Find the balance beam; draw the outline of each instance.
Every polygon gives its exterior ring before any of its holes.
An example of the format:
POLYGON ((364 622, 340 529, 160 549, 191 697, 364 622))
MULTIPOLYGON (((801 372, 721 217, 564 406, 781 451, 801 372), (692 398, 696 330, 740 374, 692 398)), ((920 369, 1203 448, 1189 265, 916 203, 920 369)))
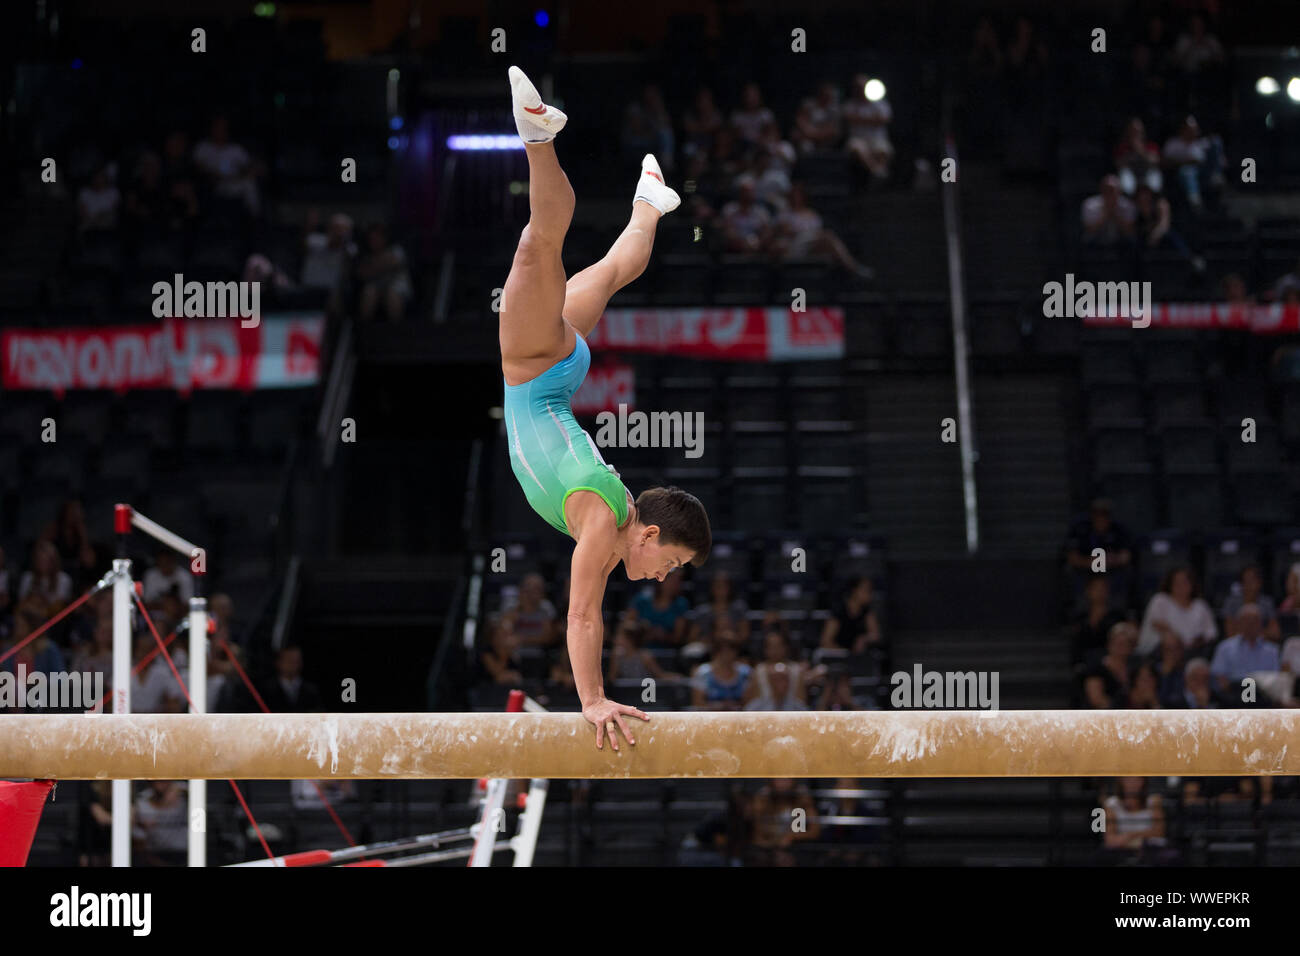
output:
POLYGON ((654 713, 648 723, 628 718, 637 745, 596 751, 593 728, 579 715, 559 713, 272 714, 0 716, 0 778, 77 779, 331 779, 920 777, 1221 776, 1300 774, 1300 709, 1251 710, 1005 711, 700 712, 654 713))

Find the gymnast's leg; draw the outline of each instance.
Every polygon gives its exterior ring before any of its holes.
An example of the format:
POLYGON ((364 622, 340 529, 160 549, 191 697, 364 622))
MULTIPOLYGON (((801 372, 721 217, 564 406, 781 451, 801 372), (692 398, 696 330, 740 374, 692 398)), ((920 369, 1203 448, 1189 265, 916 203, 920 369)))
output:
POLYGON ((519 384, 532 379, 566 357, 574 349, 574 333, 562 318, 565 302, 565 276, 560 252, 574 211, 574 191, 559 164, 552 140, 568 119, 561 112, 542 103, 534 86, 518 68, 510 67, 516 123, 525 145, 529 167, 530 220, 522 232, 503 292, 499 322, 502 369, 509 385, 519 384))

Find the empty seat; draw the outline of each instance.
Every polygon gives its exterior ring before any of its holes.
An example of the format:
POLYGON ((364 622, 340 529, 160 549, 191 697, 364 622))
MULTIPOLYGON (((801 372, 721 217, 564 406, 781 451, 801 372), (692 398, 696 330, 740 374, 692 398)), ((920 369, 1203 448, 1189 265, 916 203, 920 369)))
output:
POLYGON ((1290 491, 1287 482, 1287 472, 1277 470, 1273 471, 1242 471, 1232 477, 1237 519, 1243 523, 1251 526, 1288 524, 1294 521, 1296 516, 1290 491))
POLYGON ((730 430, 731 460, 733 467, 786 469, 789 465, 787 430, 783 423, 759 421, 737 421, 732 423, 730 430))
POLYGON ((1136 425, 1115 425, 1093 428, 1091 438, 1093 472, 1099 473, 1136 465, 1141 466, 1149 463, 1145 429, 1136 425))
POLYGON ((1126 469, 1115 469, 1098 477, 1101 489, 1106 496, 1112 499, 1115 512, 1127 526, 1139 533, 1147 532, 1159 525, 1154 473, 1151 468, 1134 466, 1126 469))
POLYGON ((1199 356, 1194 345, 1182 342, 1157 342, 1148 345, 1146 355, 1146 378, 1149 383, 1179 383, 1200 381, 1202 376, 1199 356))
POLYGON ((1099 384, 1135 384, 1138 380, 1137 364, 1135 353, 1124 343, 1112 343, 1090 342, 1083 345, 1080 365, 1081 379, 1085 388, 1099 384))
POLYGON ((1204 419, 1207 413, 1205 394, 1200 387, 1189 383, 1156 385, 1151 392, 1151 407, 1152 417, 1159 427, 1168 424, 1204 419))
POLYGON ((1234 473, 1245 471, 1268 471, 1283 468, 1286 464, 1278 432, 1271 428, 1261 427, 1256 430, 1253 442, 1242 441, 1242 430, 1237 430, 1228 434, 1225 439, 1226 458, 1229 472, 1234 473))
POLYGON ((1094 426, 1107 424, 1130 425, 1143 419, 1144 415, 1141 392, 1136 385, 1110 384, 1093 386, 1086 392, 1087 418, 1094 426))
POLYGON ((771 298, 769 286, 772 276, 770 266, 764 262, 747 256, 725 256, 715 269, 713 279, 712 301, 721 304, 768 304, 771 298))
POLYGON ((1166 473, 1164 480, 1169 524, 1175 527, 1198 531, 1223 525, 1227 515, 1218 470, 1213 465, 1197 468, 1191 465, 1166 473))
POLYGON ((1212 466, 1218 462, 1216 430, 1209 424, 1189 424, 1182 425, 1167 425, 1159 431, 1157 440, 1164 469, 1174 469, 1201 466, 1212 466))

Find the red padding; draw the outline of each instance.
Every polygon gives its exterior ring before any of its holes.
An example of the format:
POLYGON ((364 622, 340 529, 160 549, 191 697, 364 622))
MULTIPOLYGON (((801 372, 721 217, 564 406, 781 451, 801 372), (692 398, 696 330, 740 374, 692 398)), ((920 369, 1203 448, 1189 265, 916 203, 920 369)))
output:
POLYGON ((384 861, 378 860, 374 860, 370 861, 360 861, 343 864, 344 867, 383 867, 386 865, 384 861))
POLYGON ((286 867, 313 866, 330 862, 332 855, 328 850, 314 850, 285 855, 283 861, 286 867))
POLYGON ((18 783, 0 782, 0 867, 20 867, 25 866, 46 798, 55 782, 46 780, 18 783))

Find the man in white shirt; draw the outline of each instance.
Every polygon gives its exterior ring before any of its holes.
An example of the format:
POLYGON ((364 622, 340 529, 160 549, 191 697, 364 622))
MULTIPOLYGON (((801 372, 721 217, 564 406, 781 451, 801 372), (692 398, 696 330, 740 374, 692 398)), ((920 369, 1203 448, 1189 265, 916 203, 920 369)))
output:
POLYGON ((225 116, 217 116, 212 119, 209 137, 196 146, 193 157, 196 167, 210 178, 217 195, 241 199, 251 215, 256 216, 260 209, 260 201, 251 157, 244 147, 229 140, 229 125, 225 116))
POLYGON ((160 548, 156 553, 155 565, 146 571, 142 580, 144 602, 151 607, 155 607, 166 593, 174 587, 184 607, 188 610, 190 598, 194 596, 194 580, 189 571, 178 564, 175 553, 170 548, 160 548))

